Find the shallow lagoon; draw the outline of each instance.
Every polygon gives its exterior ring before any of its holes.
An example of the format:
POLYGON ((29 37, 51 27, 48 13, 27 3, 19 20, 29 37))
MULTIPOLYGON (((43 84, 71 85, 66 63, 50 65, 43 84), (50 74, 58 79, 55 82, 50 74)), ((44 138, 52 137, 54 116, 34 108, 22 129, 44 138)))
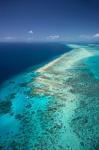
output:
POLYGON ((95 54, 93 50, 89 45, 88 49, 80 45, 68 45, 75 49, 71 52, 67 53, 63 55, 53 63, 50 65, 45 64, 44 66, 34 71, 33 72, 32 67, 26 71, 11 79, 4 83, 1 88, 0 95, 1 100, 0 103, 0 148, 6 150, 56 150, 98 150, 99 144, 99 106, 99 80, 95 77, 99 77, 97 65, 97 61, 99 61, 99 57, 98 52, 95 54))

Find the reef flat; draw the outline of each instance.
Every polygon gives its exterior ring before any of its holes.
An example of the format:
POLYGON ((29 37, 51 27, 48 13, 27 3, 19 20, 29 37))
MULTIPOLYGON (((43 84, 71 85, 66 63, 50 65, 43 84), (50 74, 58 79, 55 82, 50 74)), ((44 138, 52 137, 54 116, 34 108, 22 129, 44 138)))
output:
POLYGON ((69 52, 64 54, 58 58, 53 61, 34 71, 31 69, 18 76, 7 82, 1 87, 0 98, 1 98, 0 105, 0 149, 7 150, 70 150, 98 150, 99 146, 99 85, 99 81, 94 74, 98 71, 93 70, 99 68, 95 67, 92 70, 92 66, 95 62, 96 58, 92 64, 92 58, 99 57, 99 51, 97 50, 91 49, 91 46, 75 45, 70 44, 69 47, 73 48, 73 50, 69 52))

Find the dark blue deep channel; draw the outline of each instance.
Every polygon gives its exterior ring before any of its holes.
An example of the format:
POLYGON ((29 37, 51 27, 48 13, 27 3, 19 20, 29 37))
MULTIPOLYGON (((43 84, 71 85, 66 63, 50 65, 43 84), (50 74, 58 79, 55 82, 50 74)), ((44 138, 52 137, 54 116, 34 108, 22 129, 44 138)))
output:
POLYGON ((38 65, 56 57, 68 51, 70 51, 70 48, 63 44, 57 43, 0 43, 0 84, 6 80, 30 67, 32 67, 36 65, 38 65))

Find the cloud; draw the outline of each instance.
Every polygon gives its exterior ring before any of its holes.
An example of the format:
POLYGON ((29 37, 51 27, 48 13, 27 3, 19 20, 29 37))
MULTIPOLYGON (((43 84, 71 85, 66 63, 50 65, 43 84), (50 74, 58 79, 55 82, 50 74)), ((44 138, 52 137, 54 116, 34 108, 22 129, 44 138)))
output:
POLYGON ((97 33, 92 37, 96 38, 99 38, 99 32, 97 33))
POLYGON ((28 32, 29 34, 33 34, 35 33, 31 30, 29 30, 28 32))
POLYGON ((14 40, 16 38, 11 36, 7 36, 3 38, 6 40, 14 40))
POLYGON ((50 35, 46 38, 48 39, 53 40, 55 40, 60 38, 60 35, 50 35))
POLYGON ((7 41, 14 41, 16 38, 12 36, 7 36, 2 38, 4 39, 2 40, 7 41))
POLYGON ((91 39, 93 37, 89 35, 80 35, 80 38, 83 39, 91 39))
POLYGON ((85 40, 97 40, 99 37, 99 32, 95 33, 97 34, 89 35, 80 35, 80 39, 85 40))

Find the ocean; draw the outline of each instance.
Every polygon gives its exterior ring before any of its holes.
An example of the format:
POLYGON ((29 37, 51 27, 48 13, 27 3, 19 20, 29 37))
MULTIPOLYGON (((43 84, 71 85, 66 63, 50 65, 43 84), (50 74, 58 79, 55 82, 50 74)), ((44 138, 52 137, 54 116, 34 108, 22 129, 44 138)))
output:
POLYGON ((71 49, 63 44, 55 43, 0 43, 0 83, 14 76, 27 69, 36 65, 39 65, 56 57, 64 53, 69 51, 71 49))
POLYGON ((98 150, 99 146, 99 45, 81 44, 61 44, 57 43, 35 44, 24 44, 26 45, 20 43, 19 45, 15 44, 1 44, 0 61, 1 74, 0 99, 0 149, 7 150, 74 150, 98 150))

